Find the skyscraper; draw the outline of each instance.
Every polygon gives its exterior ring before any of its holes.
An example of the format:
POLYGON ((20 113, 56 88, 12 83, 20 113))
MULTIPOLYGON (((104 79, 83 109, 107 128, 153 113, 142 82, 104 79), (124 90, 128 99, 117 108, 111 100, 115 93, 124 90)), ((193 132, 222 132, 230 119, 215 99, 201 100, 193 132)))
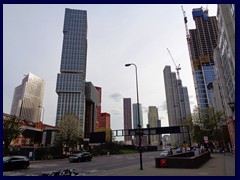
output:
MULTIPOLYGON (((148 119, 148 123, 150 128, 157 128, 158 126, 158 110, 156 106, 149 106, 148 119)), ((150 144, 153 145, 159 145, 159 135, 150 135, 150 144)))
MULTIPOLYGON (((124 129, 132 129, 132 116, 131 105, 132 107, 131 102, 131 98, 124 98, 123 101, 124 121, 124 129)), ((124 136, 124 140, 126 141, 130 141, 132 140, 131 136, 124 136)))
MULTIPOLYGON (((166 65, 163 71, 164 73, 164 78, 165 88, 166 98, 167 108, 168 114, 169 126, 181 126, 189 115, 191 115, 189 99, 188 94, 187 87, 183 87, 182 84, 181 79, 177 79, 176 77, 176 73, 172 73, 171 71, 171 67, 166 65)), ((188 137, 186 135, 182 134, 171 134, 171 139, 172 143, 182 144, 184 140, 185 141, 189 141, 188 137)))
POLYGON ((218 26, 219 32, 218 39, 218 43, 214 51, 214 58, 216 69, 215 67, 216 72, 218 85, 220 86, 219 90, 221 95, 219 99, 221 98, 221 100, 217 105, 217 102, 214 108, 217 109, 219 104, 221 103, 224 112, 227 119, 227 124, 231 142, 233 150, 235 150, 235 116, 234 111, 230 108, 229 103, 235 104, 235 46, 235 4, 218 4, 218 9, 217 13, 218 19, 218 26))
POLYGON ((15 115, 22 118, 28 120, 26 121, 38 122, 40 121, 42 109, 38 106, 43 106, 43 101, 45 85, 45 81, 42 79, 30 73, 24 77, 22 81, 22 84, 16 87, 14 93, 11 110, 10 114, 15 115))
POLYGON ((201 8, 197 8, 192 10, 193 19, 195 20, 196 29, 189 29, 189 38, 188 40, 190 59, 191 62, 193 75, 196 94, 197 99, 198 107, 202 109, 205 109, 212 106, 212 100, 211 96, 212 90, 207 86, 215 80, 213 50, 216 45, 217 41, 217 31, 218 29, 217 24, 217 20, 215 16, 211 17, 208 16, 208 11, 201 8))
MULTIPOLYGON (((138 104, 136 103, 134 103, 133 106, 133 128, 136 129, 137 129, 139 124, 138 113, 138 104)), ((143 128, 143 120, 142 111, 142 107, 140 103, 139 103, 139 107, 140 121, 141 128, 143 128)))
POLYGON ((80 127, 84 133, 85 108, 85 84, 86 70, 87 48, 87 11, 70 9, 66 8, 65 10, 65 14, 63 30, 63 39, 62 54, 61 59, 60 72, 57 76, 56 92, 58 95, 57 109, 56 116, 56 126, 59 126, 62 116, 69 113, 75 114, 79 117, 80 127))

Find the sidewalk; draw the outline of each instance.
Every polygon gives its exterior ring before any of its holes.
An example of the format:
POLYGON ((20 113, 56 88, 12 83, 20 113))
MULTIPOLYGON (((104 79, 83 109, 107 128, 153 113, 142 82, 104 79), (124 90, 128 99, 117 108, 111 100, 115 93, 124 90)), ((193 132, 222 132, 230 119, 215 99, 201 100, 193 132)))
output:
POLYGON ((93 176, 235 176, 235 156, 230 153, 222 154, 216 153, 212 153, 211 155, 211 159, 204 164, 199 168, 195 169, 171 168, 155 168, 155 160, 154 162, 146 163, 143 162, 143 170, 140 170, 139 164, 124 168, 122 168, 110 171, 99 172, 91 174, 93 176))

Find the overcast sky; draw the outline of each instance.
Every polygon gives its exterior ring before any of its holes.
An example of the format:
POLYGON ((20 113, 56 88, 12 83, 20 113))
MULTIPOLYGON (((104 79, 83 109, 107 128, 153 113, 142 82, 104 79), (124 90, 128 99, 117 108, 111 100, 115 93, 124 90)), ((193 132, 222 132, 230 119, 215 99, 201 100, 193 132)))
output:
MULTIPOLYGON (((45 107, 44 123, 55 125, 56 111, 57 104, 56 83, 57 75, 60 71, 60 66, 63 35, 62 31, 63 27, 65 8, 69 8, 83 10, 87 10, 88 26, 88 43, 86 80, 91 82, 96 86, 102 87, 102 112, 107 112, 111 114, 111 128, 114 130, 123 129, 123 98, 132 98, 132 103, 136 103, 136 95, 135 72, 134 66, 125 67, 125 63, 136 63, 138 70, 139 94, 139 100, 143 107, 144 128, 148 122, 147 116, 148 106, 156 106, 163 126, 168 126, 168 119, 166 107, 166 102, 165 89, 163 75, 163 70, 166 65, 170 65, 173 72, 175 72, 175 67, 166 48, 169 49, 176 63, 181 65, 180 76, 184 85, 188 88, 191 110, 196 104, 197 106, 190 61, 186 38, 186 33, 181 4, 146 4, 142 5, 132 4, 110 5, 104 4, 91 5, 83 4, 62 4, 32 5, 21 4, 15 5, 5 4, 3 7, 3 113, 10 113, 14 90, 17 86, 21 84, 24 74, 31 73, 45 80, 46 84, 43 106, 45 107)), ((217 10, 217 5, 195 4, 190 5, 184 4, 183 6, 188 18, 188 29, 196 28, 191 14, 193 8, 208 7, 210 16, 216 16, 217 10)))

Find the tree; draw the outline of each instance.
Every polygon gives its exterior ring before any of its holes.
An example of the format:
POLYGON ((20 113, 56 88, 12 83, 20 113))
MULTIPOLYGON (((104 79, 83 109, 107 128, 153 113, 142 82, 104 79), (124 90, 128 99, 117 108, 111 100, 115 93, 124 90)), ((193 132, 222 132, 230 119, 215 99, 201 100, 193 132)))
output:
POLYGON ((204 136, 208 136, 208 139, 212 141, 220 141, 222 135, 220 126, 221 127, 222 125, 226 125, 226 121, 223 117, 224 112, 216 111, 212 108, 205 109, 201 109, 197 107, 195 107, 191 116, 189 116, 185 122, 189 127, 191 136, 194 142, 201 143, 203 142, 203 138, 204 136))
POLYGON ((19 136, 22 132, 23 129, 21 127, 21 119, 17 118, 15 115, 5 116, 3 123, 3 132, 4 140, 3 138, 4 144, 4 156, 9 155, 10 151, 9 147, 10 147, 11 142, 15 139, 19 137, 19 136))
POLYGON ((59 147, 59 145, 62 147, 66 147, 68 152, 69 147, 70 148, 75 149, 83 142, 83 131, 80 125, 79 119, 77 115, 71 114, 70 113, 65 115, 64 115, 61 120, 60 124, 58 128, 58 132, 56 136, 56 142, 59 147))

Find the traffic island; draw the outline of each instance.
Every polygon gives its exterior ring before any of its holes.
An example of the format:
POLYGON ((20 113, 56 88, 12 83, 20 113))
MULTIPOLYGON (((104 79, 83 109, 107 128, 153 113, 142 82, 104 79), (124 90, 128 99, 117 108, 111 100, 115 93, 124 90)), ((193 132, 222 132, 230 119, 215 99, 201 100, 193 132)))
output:
POLYGON ((195 156, 194 152, 189 152, 173 155, 165 157, 161 157, 155 158, 155 167, 158 168, 198 168, 210 159, 210 153, 211 152, 207 151, 206 152, 199 154, 195 156))

